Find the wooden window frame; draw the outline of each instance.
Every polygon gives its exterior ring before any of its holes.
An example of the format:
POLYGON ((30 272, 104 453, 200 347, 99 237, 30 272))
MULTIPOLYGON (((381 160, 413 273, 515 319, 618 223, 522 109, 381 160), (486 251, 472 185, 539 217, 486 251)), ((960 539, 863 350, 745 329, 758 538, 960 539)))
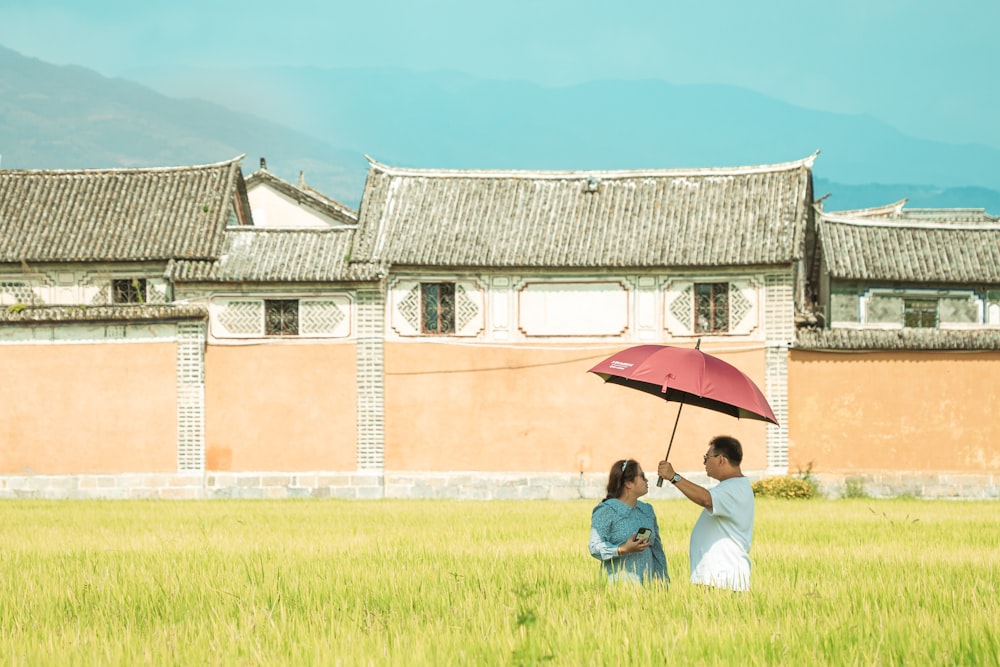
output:
POLYGON ((300 303, 299 299, 264 299, 264 336, 299 336, 299 309, 300 303))
POLYGON ((934 298, 924 298, 904 297, 903 302, 903 324, 904 328, 938 328, 938 299, 934 298))
POLYGON ((147 303, 148 289, 148 284, 146 278, 132 278, 112 279, 111 284, 111 298, 112 304, 142 304, 147 303))
POLYGON ((698 282, 693 285, 694 303, 694 317, 693 328, 696 333, 728 333, 730 329, 729 296, 731 291, 731 284, 727 282, 698 282), (704 294, 707 288, 707 300, 704 294))
POLYGON ((420 283, 421 305, 421 313, 420 317, 421 333, 432 335, 452 335, 456 333, 455 301, 456 295, 456 282, 443 282, 420 283))

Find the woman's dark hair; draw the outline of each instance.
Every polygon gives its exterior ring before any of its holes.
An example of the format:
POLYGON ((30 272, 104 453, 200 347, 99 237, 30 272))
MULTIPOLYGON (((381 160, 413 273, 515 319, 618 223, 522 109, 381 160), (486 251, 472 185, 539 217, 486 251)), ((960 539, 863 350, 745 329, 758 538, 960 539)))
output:
POLYGON ((734 465, 739 466, 743 457, 743 453, 741 444, 737 439, 730 436, 716 436, 710 442, 710 447, 718 454, 722 455, 734 465))
POLYGON ((617 460, 612 466, 610 472, 607 487, 607 495, 605 499, 619 498, 624 491, 625 482, 633 480, 638 475, 639 463, 633 459, 617 460))

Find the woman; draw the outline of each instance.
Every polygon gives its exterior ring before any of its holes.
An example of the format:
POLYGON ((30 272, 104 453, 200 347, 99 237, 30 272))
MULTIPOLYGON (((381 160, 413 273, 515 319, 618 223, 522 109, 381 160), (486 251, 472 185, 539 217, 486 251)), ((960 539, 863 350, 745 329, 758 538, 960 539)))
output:
POLYGON ((606 498, 593 509, 589 547, 592 556, 601 561, 610 581, 644 582, 658 580, 668 584, 670 580, 655 513, 651 505, 637 500, 648 492, 648 482, 639 463, 631 459, 617 461, 610 470, 606 498), (639 532, 643 529, 650 531, 644 540, 639 532))

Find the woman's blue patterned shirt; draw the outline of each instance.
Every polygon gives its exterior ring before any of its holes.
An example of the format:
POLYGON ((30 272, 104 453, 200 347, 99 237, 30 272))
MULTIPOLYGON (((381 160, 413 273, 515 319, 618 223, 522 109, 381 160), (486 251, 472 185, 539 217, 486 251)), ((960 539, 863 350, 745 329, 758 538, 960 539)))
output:
POLYGON ((617 499, 606 499, 596 506, 592 513, 589 548, 592 556, 601 561, 609 578, 616 579, 627 573, 644 582, 653 579, 670 581, 657 520, 652 506, 639 500, 634 507, 617 499), (640 552, 618 555, 617 548, 643 527, 651 529, 650 540, 653 546, 640 552))

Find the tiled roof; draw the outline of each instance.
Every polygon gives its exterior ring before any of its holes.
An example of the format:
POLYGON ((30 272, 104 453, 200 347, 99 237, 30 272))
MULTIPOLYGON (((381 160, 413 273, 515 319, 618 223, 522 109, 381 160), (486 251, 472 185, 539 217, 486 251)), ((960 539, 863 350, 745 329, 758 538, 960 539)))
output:
POLYGON ((213 261, 177 261, 168 266, 168 274, 175 282, 314 282, 379 280, 383 273, 378 266, 368 263, 349 263, 352 238, 355 232, 353 228, 307 229, 279 229, 240 227, 230 227, 226 231, 220 259, 213 261))
POLYGON ((217 256, 234 199, 239 198, 249 212, 238 158, 225 162, 200 166, 160 168, 90 170, 0 170, 0 262, 144 261, 177 258, 213 258, 217 256))
POLYGON ((812 213, 812 156, 796 162, 750 167, 680 170, 626 171, 448 171, 394 168, 372 161, 362 201, 354 257, 378 259, 392 265, 471 267, 535 267, 560 268, 633 267, 703 267, 789 264, 801 255, 805 222, 812 213))
POLYGON ((836 279, 936 283, 1000 283, 1000 221, 980 210, 915 209, 892 218, 867 218, 824 213, 820 215, 818 226, 822 252, 831 276, 836 279))
POLYGON ((305 203, 333 218, 345 224, 354 225, 358 220, 358 212, 344 204, 337 201, 304 184, 296 186, 272 174, 265 169, 261 169, 247 176, 246 181, 247 186, 250 187, 258 183, 265 184, 300 203, 305 203))
MULTIPOLYGON (((834 215, 841 217, 871 218, 888 218, 899 217, 908 199, 902 199, 902 200, 881 206, 862 209, 857 209, 841 211, 837 211, 834 215)), ((818 204, 820 211, 823 209, 818 204)))
POLYGON ((967 330, 911 328, 886 330, 836 328, 832 329, 807 328, 797 330, 795 348, 806 350, 941 350, 1000 350, 1000 328, 967 330))
POLYGON ((145 305, 131 304, 130 305, 82 306, 56 306, 26 307, 22 309, 0 308, 0 323, 40 323, 63 322, 129 322, 152 321, 175 321, 181 319, 205 319, 208 315, 207 306, 195 304, 174 305, 166 304, 149 304, 145 305))

